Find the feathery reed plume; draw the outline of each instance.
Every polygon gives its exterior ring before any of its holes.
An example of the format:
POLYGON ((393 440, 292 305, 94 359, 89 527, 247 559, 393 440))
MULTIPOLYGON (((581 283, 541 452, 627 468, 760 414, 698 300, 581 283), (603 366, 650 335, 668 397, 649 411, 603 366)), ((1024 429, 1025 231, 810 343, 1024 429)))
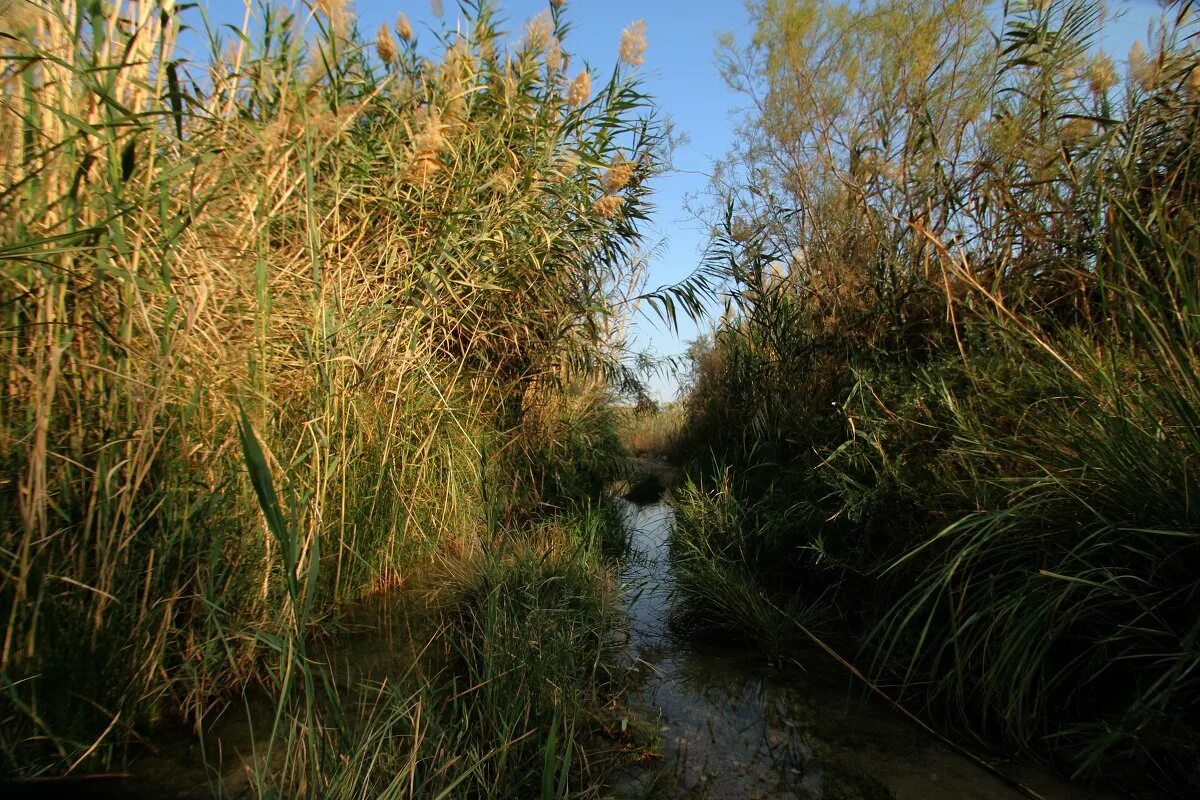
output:
POLYGON ((753 234, 753 227, 744 219, 739 217, 734 219, 730 229, 730 236, 734 242, 743 243, 749 240, 753 234))
POLYGON ((569 86, 566 98, 567 104, 572 107, 578 107, 584 104, 590 96, 591 92, 591 78, 589 72, 585 69, 579 73, 569 86))
POLYGON ((440 18, 444 16, 444 9, 442 0, 430 0, 430 6, 431 12, 435 17, 440 18))
POLYGON ((1128 67, 1130 78, 1147 91, 1153 90, 1158 79, 1158 72, 1157 63, 1150 60, 1147 56, 1145 48, 1140 41, 1136 41, 1131 47, 1128 56, 1128 67))
POLYGON ((1065 123, 1060 130, 1060 139, 1067 144, 1076 144, 1086 139, 1095 133, 1095 124, 1092 120, 1081 118, 1074 118, 1065 123))
POLYGON ((44 9, 29 0, 7 0, 0 7, 0 30, 17 38, 33 33, 44 17, 44 9))
POLYGON ((614 217, 626 202, 624 197, 620 195, 609 194, 603 196, 596 200, 593 206, 593 210, 600 216, 606 218, 610 218, 614 217))
POLYGON ((636 162, 626 161, 623 156, 619 156, 612 163, 603 177, 602 184, 606 193, 615 194, 625 187, 633 176, 636 166, 636 162))
POLYGON ((644 20, 638 20, 623 30, 619 51, 620 60, 632 67, 638 67, 644 63, 644 53, 647 48, 646 31, 646 24, 644 20))
POLYGON ((316 10, 325 17, 328 24, 328 29, 327 33, 329 37, 341 39, 347 36, 354 16, 348 5, 348 0, 317 0, 316 10))
POLYGON ((557 72, 564 67, 565 62, 561 44, 558 38, 552 36, 548 45, 545 50, 545 62, 547 69, 551 72, 557 72))
POLYGON ((553 21, 549 12, 543 9, 539 14, 527 21, 525 28, 525 38, 528 46, 532 49, 540 52, 547 48, 553 36, 553 21))
POLYGON ((381 25, 377 34, 375 45, 378 56, 385 65, 390 65, 398 59, 399 53, 395 42, 387 25, 381 25))
POLYGON ((410 22, 405 14, 401 12, 398 16, 395 25, 395 32, 400 39, 405 42, 411 42, 413 35, 413 31, 410 22))
POLYGON ((1200 100, 1200 66, 1195 66, 1189 71, 1185 86, 1185 91, 1190 99, 1195 100, 1200 100))
POLYGON ((1116 84, 1117 79, 1113 61, 1107 54, 1100 52, 1092 60, 1087 70, 1088 85, 1093 94, 1098 96, 1103 95, 1116 84))

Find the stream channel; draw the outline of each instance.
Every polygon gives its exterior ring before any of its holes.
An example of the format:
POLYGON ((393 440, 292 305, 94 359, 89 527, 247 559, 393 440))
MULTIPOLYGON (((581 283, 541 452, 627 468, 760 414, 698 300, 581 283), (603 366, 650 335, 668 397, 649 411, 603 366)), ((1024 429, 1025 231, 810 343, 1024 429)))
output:
MULTIPOLYGON (((630 544, 620 571, 624 609, 628 617, 628 642, 625 654, 634 676, 627 702, 634 722, 659 740, 653 755, 623 768, 600 796, 615 800, 695 798, 718 800, 1019 800, 1021 793, 897 714, 816 647, 773 664, 740 641, 697 640, 671 626, 674 579, 669 543, 675 516, 668 500, 660 496, 672 473, 667 465, 640 458, 639 470, 648 471, 660 485, 653 501, 639 504, 618 498, 630 544)), ((253 721, 271 720, 273 707, 261 700, 223 716, 210 735, 207 758, 190 733, 160 744, 156 754, 137 763, 127 779, 54 781, 44 784, 0 785, 0 797, 185 798, 213 797, 214 781, 224 784, 225 797, 246 794, 245 758, 256 751, 253 721)), ((344 647, 339 657, 356 664, 356 673, 389 675, 414 658, 400 643, 411 640, 403 613, 386 625, 380 618, 358 647, 344 647)), ((1074 786, 1041 767, 1003 764, 1004 771, 1048 800, 1107 800, 1118 796, 1074 786)), ((259 730, 259 746, 267 733, 259 730)))
MULTIPOLYGON (((643 719, 657 722, 661 739, 660 759, 624 770, 609 787, 616 798, 712 798, 845 800, 1015 800, 1023 795, 968 758, 941 743, 872 696, 817 647, 774 665, 739 642, 696 641, 674 630, 670 622, 674 584, 669 542, 674 519, 672 507, 661 500, 642 505, 619 499, 631 544, 621 574, 629 623, 629 657, 638 675, 629 703, 643 719)), ((1048 800, 1077 800, 1112 797, 1069 784, 1042 768, 1005 764, 1004 771, 1048 800)))

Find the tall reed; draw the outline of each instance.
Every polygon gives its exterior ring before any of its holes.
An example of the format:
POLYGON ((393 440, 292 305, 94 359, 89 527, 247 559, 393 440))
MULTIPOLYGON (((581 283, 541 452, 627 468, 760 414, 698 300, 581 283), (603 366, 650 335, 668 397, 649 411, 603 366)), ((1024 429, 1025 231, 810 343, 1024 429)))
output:
MULTIPOLYGON (((949 723, 1060 759, 1078 774, 1159 781, 1173 791, 1194 791, 1197 766, 1197 546, 1198 362, 1195 191, 1197 96, 1194 3, 1175 2, 1128 61, 1125 81, 1095 43, 1106 14, 1102 4, 1071 1, 1007 5, 996 46, 950 33, 977 31, 985 9, 972 3, 912 4, 883 0, 849 11, 833 4, 797 2, 759 9, 759 39, 726 66, 764 99, 746 148, 733 153, 728 205, 708 257, 728 275, 730 313, 697 356, 689 407, 692 437, 735 468, 736 507, 756 509, 727 545, 773 593, 811 598, 824 591, 864 636, 863 660, 949 723), (894 52, 889 49, 905 26, 924 26, 928 48, 894 52)), ((722 498, 699 498, 683 530, 698 530, 722 498)))
POLYGON ((4 5, 0 113, 0 298, 5 330, 0 361, 0 615, 4 619, 0 663, 0 751, 9 774, 68 771, 118 763, 137 732, 179 715, 197 727, 273 662, 274 642, 299 641, 367 592, 402 584, 433 550, 471 554, 550 498, 542 464, 562 428, 587 423, 621 362, 617 299, 637 289, 636 253, 660 137, 634 74, 622 66, 587 94, 565 73, 561 47, 569 26, 554 7, 546 37, 505 44, 494 7, 468 4, 465 28, 440 34, 437 52, 419 53, 410 37, 361 37, 344 2, 252 6, 238 35, 207 27, 198 9, 165 0, 107 3, 16 0, 4 5), (244 454, 255 472, 272 478, 281 519, 254 497, 244 454), (209 51, 189 63, 178 46, 185 29, 209 51), (623 186, 606 188, 603 175, 616 163, 633 165, 623 186))

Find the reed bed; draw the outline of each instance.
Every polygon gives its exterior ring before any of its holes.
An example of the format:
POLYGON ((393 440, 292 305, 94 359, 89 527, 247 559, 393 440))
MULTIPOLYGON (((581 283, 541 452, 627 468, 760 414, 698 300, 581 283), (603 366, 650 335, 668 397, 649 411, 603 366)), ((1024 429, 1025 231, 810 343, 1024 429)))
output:
POLYGON ((745 141, 726 166, 722 228, 709 251, 709 268, 727 275, 728 313, 709 340, 694 349, 686 436, 692 451, 732 477, 692 485, 680 510, 680 547, 712 569, 741 565, 728 593, 708 585, 696 598, 753 630, 762 609, 736 601, 747 573, 778 607, 822 598, 862 637, 858 661, 941 724, 1056 761, 1077 776, 1184 794, 1197 790, 1197 591, 1198 388, 1196 180, 1197 98, 1194 3, 1174 2, 1121 69, 1094 45, 1105 20, 1103 4, 1068 1, 1009 5, 993 40, 982 4, 880 2, 849 10, 833 3, 792 3, 758 9, 755 45, 728 53, 728 73, 758 100, 745 141))
MULTIPOLYGON (((0 5, 5 38, 0 41, 0 307, 4 331, 0 364, 0 616, 0 753, 5 774, 36 775, 119 767, 157 726, 181 719, 199 729, 248 686, 264 684, 280 696, 279 736, 287 719, 312 732, 321 679, 306 663, 304 643, 365 595, 400 588, 437 553, 472 559, 549 508, 577 504, 617 463, 605 417, 611 376, 623 374, 619 310, 640 285, 636 255, 661 136, 631 66, 622 63, 606 79, 566 60, 567 23, 559 3, 513 37, 490 3, 463 3, 465 26, 433 32, 420 50, 407 19, 364 37, 343 1, 249 6, 239 33, 208 26, 199 9, 165 0, 119 0, 109 3, 13 0, 0 5), (573 447, 576 460, 559 470, 560 449, 573 447), (187 61, 179 41, 202 54, 187 61)), ((368 742, 419 707, 419 697, 387 690, 364 724, 368 742)))

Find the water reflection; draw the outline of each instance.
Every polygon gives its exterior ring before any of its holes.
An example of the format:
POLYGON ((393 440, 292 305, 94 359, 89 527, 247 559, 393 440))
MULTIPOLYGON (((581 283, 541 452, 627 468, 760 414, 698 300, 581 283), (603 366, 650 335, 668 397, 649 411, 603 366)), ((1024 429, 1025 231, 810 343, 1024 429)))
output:
MULTIPOLYGON (((1016 791, 969 760, 933 740, 870 699, 816 652, 779 668, 735 643, 693 642, 669 625, 673 584, 668 540, 675 515, 665 502, 639 506, 620 500, 632 547, 621 574, 630 629, 628 652, 637 674, 630 702, 644 719, 657 720, 661 741, 661 759, 653 764, 627 768, 610 787, 617 798, 657 797, 882 799, 911 800, 995 800, 1020 797, 1016 791)), ((1014 769, 1014 775, 1049 798, 1097 798, 1103 795, 1073 787, 1038 769, 1014 769)))

